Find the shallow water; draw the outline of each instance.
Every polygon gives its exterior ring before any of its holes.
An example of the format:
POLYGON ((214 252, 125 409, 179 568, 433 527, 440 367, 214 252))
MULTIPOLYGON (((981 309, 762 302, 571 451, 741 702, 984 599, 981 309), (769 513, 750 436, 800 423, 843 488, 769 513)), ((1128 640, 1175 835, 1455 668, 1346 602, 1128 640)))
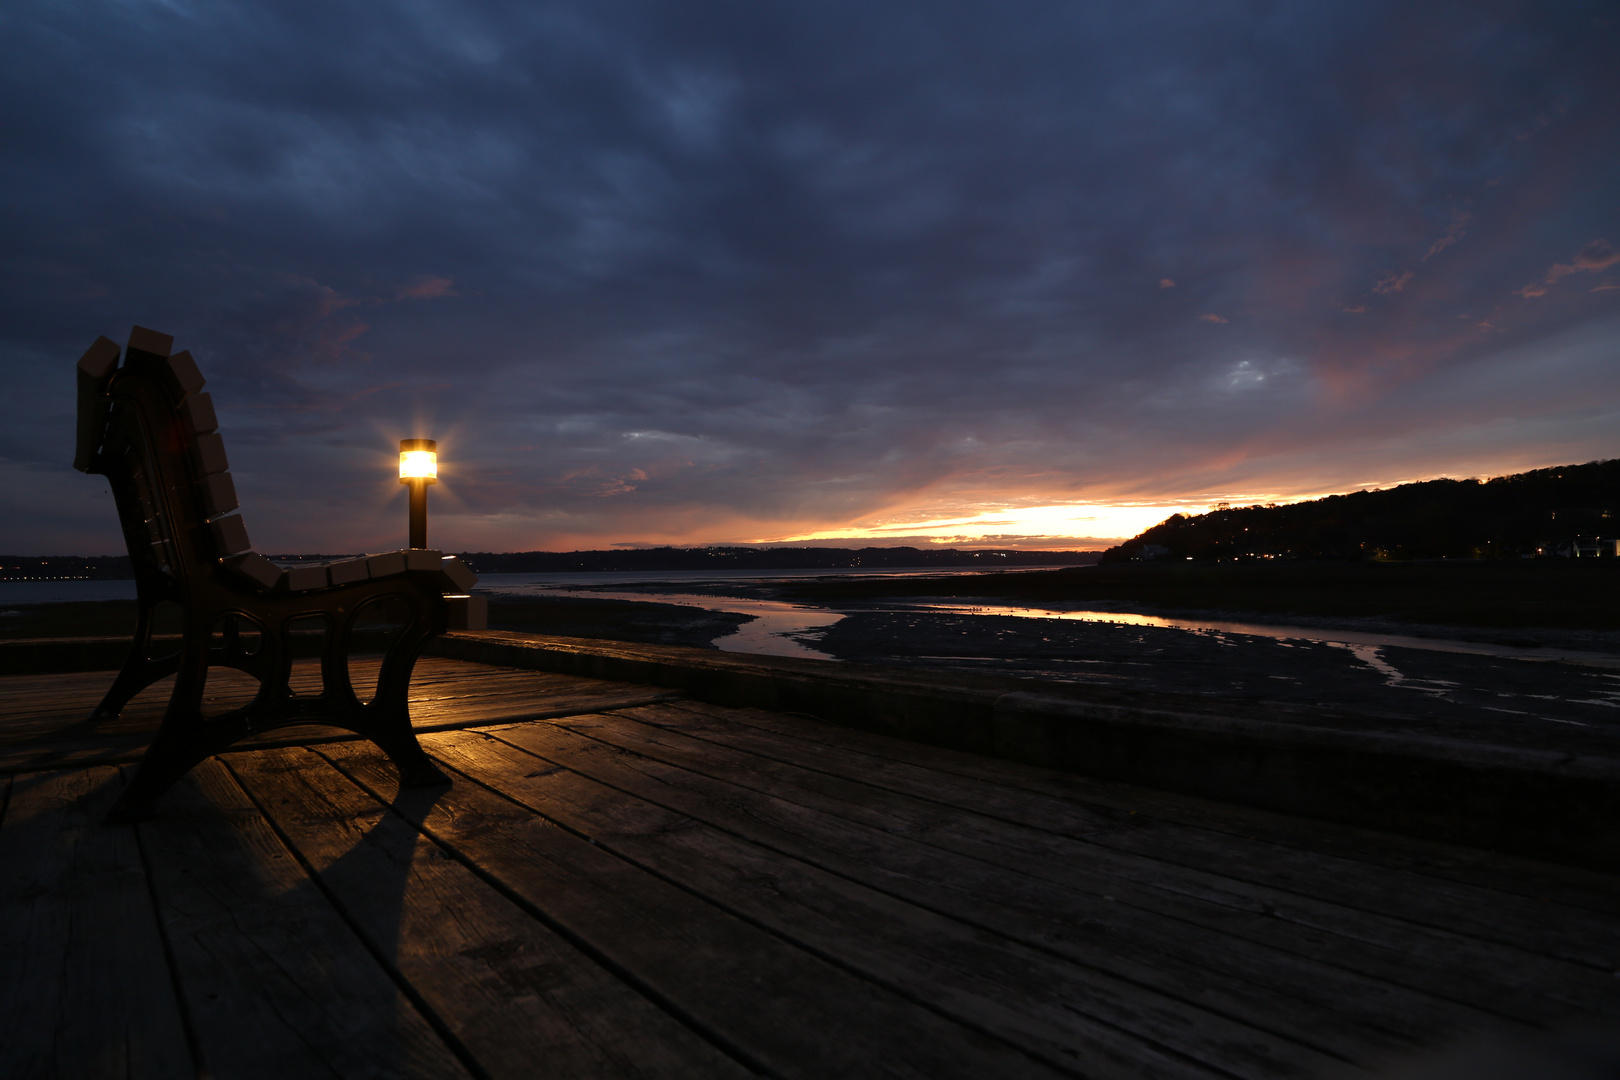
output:
POLYGON ((95 602, 113 600, 134 600, 136 596, 135 581, 127 579, 113 580, 25 581, 0 582, 0 606, 77 602, 95 602))
MULTIPOLYGON (((749 615, 753 620, 740 626, 736 632, 715 639, 714 644, 719 650, 760 655, 791 656, 824 659, 835 658, 797 640, 796 636, 823 630, 844 618, 843 612, 762 599, 719 597, 705 594, 634 592, 527 581, 521 582, 490 581, 494 578, 515 577, 531 578, 537 575, 490 575, 480 580, 478 591, 501 595, 542 596, 562 593, 577 594, 596 599, 659 603, 749 615)), ((700 580, 707 582, 715 580, 711 575, 700 580)))

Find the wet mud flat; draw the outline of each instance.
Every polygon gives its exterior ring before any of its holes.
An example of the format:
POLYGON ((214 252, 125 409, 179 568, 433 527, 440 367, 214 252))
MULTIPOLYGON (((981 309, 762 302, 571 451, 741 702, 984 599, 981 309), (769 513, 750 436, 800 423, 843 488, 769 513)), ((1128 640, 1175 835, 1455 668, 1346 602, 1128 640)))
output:
POLYGON ((491 629, 637 643, 716 648, 715 640, 735 633, 738 627, 752 620, 749 615, 671 604, 577 597, 572 595, 517 597, 490 594, 489 625, 491 629))
POLYGON ((1518 745, 1613 752, 1620 741, 1620 654, 1611 665, 1502 658, 1412 648, 1356 646, 1301 639, 1287 640, 1239 634, 1007 616, 884 610, 851 613, 829 629, 804 640, 835 658, 854 662, 1085 685, 1126 692, 1168 693, 1210 699, 1324 709, 1364 717, 1366 725, 1399 727, 1403 731, 1518 745))
POLYGON ((1387 624, 1606 633, 1620 641, 1620 559, 1548 560, 1446 560, 1399 562, 1327 562, 1127 564, 994 574, 921 576, 898 579, 842 577, 782 583, 770 593, 779 599, 837 606, 921 598, 994 599, 1010 604, 1164 613, 1207 612, 1241 613, 1257 621, 1297 621, 1301 618, 1368 619, 1387 624))

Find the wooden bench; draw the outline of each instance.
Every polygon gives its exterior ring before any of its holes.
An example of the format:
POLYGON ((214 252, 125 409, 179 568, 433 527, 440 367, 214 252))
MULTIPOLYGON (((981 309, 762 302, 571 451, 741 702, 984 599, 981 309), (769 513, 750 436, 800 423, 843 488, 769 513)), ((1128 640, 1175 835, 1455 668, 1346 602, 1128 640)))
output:
POLYGON ((446 778, 418 746, 408 715, 408 682, 425 641, 448 628, 482 629, 483 599, 468 595, 477 578, 459 560, 425 549, 402 550, 336 562, 283 568, 250 549, 211 398, 189 352, 171 353, 172 337, 136 326, 123 353, 107 337, 98 338, 78 363, 78 411, 75 468, 108 478, 137 582, 138 622, 129 658, 90 720, 112 719, 141 690, 170 675, 177 677, 164 718, 128 786, 106 819, 110 822, 143 820, 166 789, 199 762, 248 736, 294 724, 317 723, 345 728, 374 742, 394 761, 404 785, 442 784, 446 778), (204 713, 204 690, 211 665, 239 669, 261 684, 251 703, 210 716, 204 713), (362 696, 350 680, 349 653, 361 643, 385 646, 375 693, 362 696), (155 656, 153 615, 164 602, 179 606, 183 625, 179 651, 155 656), (295 693, 290 682, 296 653, 319 652, 321 692, 295 693))

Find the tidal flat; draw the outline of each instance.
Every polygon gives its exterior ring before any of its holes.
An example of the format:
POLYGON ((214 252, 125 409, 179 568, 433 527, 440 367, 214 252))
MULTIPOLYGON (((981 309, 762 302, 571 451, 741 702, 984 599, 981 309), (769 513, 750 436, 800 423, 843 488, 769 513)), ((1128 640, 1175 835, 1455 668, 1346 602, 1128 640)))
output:
POLYGON ((1512 744, 1611 749, 1620 733, 1620 655, 1611 664, 1513 658, 1415 648, 1353 645, 1317 639, 1283 639, 1214 631, 1202 632, 1118 624, 920 611, 875 611, 850 614, 816 639, 815 647, 841 660, 1094 686, 1100 689, 1192 696, 1235 704, 1299 706, 1362 715, 1377 727, 1512 744))
POLYGON ((709 592, 719 607, 732 595, 843 613, 841 620, 790 635, 808 650, 843 661, 1076 684, 1120 692, 1146 691, 1269 706, 1327 709, 1366 717, 1374 726, 1530 745, 1611 747, 1620 730, 1620 559, 1571 562, 1126 566, 983 574, 867 578, 849 576, 682 587, 685 594, 709 592), (1129 624, 1142 617, 1179 621, 1180 627, 1129 624), (1233 632, 1232 624, 1253 624, 1254 633, 1233 632))
POLYGON ((898 579, 843 577, 781 583, 772 593, 782 599, 824 604, 931 597, 1000 599, 1030 606, 1108 607, 1141 612, 1231 613, 1288 622, 1299 616, 1376 620, 1380 623, 1503 630, 1524 629, 1620 634, 1620 559, 1437 560, 1402 562, 1255 561, 1230 563, 1131 563, 996 574, 914 576, 898 579))

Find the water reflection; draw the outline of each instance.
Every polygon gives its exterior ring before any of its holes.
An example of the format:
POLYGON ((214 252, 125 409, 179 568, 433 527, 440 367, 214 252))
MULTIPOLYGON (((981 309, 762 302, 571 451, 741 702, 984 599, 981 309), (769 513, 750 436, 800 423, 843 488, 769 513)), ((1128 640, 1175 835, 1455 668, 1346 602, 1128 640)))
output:
MULTIPOLYGON (((818 635, 854 611, 919 612, 1106 623, 1218 635, 1239 635, 1324 644, 1347 648, 1355 657, 1394 680, 1403 677, 1379 655, 1384 648, 1405 648, 1516 659, 1583 663, 1605 667, 1620 667, 1620 658, 1610 654, 1551 647, 1529 649, 1511 645, 1357 630, 1104 611, 945 602, 910 602, 839 610, 761 598, 641 590, 611 590, 583 581, 534 580, 539 575, 490 575, 480 582, 480 591, 512 595, 555 595, 564 591, 603 599, 671 604, 752 616, 737 632, 714 641, 720 650, 742 653, 836 659, 813 646, 818 635)), ((692 585, 765 584, 782 575, 735 575, 728 583, 718 575, 694 572, 688 580, 692 585)), ((650 584, 669 580, 669 576, 648 575, 650 584)), ((616 575, 614 584, 630 584, 623 575, 616 575)))
POLYGON ((591 589, 585 590, 591 598, 670 604, 752 616, 752 621, 742 624, 736 632, 715 639, 714 644, 719 650, 740 653, 825 659, 835 658, 803 642, 800 637, 818 634, 845 617, 846 613, 770 600, 673 593, 619 592, 591 589))
MULTIPOLYGON (((1500 644, 1339 629, 1194 618, 1163 617, 1119 612, 1083 611, 1011 606, 930 603, 905 605, 896 610, 921 610, 964 615, 993 615, 1109 623, 1180 630, 1201 633, 1236 634, 1346 646, 1397 647, 1518 659, 1580 661, 1609 665, 1620 662, 1620 658, 1609 654, 1557 648, 1526 648, 1500 644)), ((1350 650, 1365 661, 1362 651, 1350 650)))

